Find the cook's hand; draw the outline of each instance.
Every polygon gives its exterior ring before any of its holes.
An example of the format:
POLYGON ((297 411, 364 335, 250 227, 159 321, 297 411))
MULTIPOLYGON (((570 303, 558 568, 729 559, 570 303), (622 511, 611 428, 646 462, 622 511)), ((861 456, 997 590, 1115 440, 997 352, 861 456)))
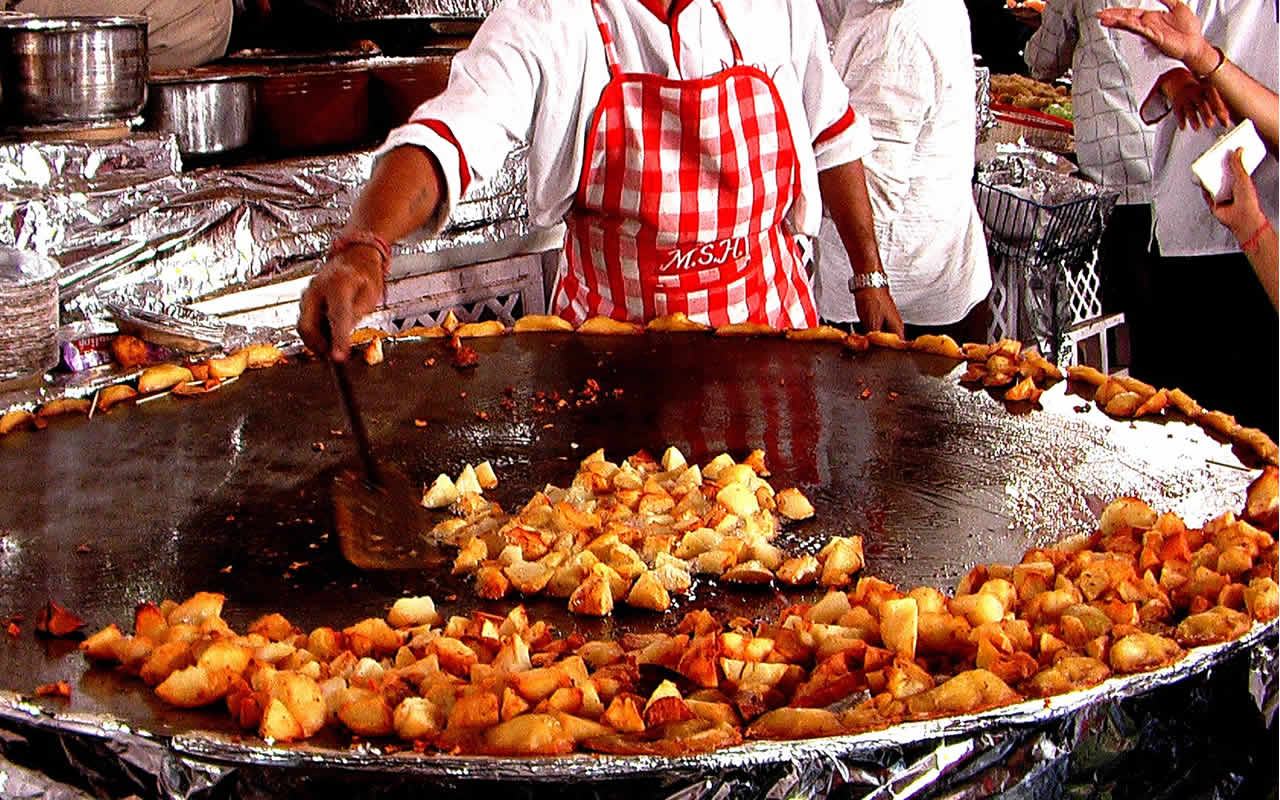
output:
POLYGON ((865 288, 854 291, 854 298, 859 320, 864 332, 884 330, 905 336, 905 329, 899 312, 888 288, 865 288))
POLYGON ((1185 129, 1189 123, 1193 130, 1216 127, 1220 124, 1228 127, 1231 123, 1231 115, 1217 89, 1199 81, 1186 69, 1179 68, 1170 71, 1161 76, 1158 88, 1170 104, 1177 119, 1180 129, 1185 129))
POLYGON ((298 329, 306 345, 316 354, 328 357, 335 361, 346 361, 350 348, 350 336, 360 318, 374 310, 384 292, 381 258, 373 248, 352 246, 343 250, 330 259, 313 278, 302 298, 298 329))
MULTIPOLYGON (((1168 56, 1185 62, 1190 58, 1194 61, 1204 61, 1203 56, 1211 54, 1216 60, 1216 54, 1201 35, 1201 22, 1192 10, 1180 0, 1160 0, 1169 11, 1146 10, 1135 8, 1109 8, 1098 11, 1096 16, 1104 27, 1123 29, 1141 35, 1168 56)), ((1197 74, 1204 74, 1215 65, 1211 60, 1203 70, 1197 69, 1197 74)), ((1188 65, 1194 69, 1198 67, 1197 63, 1188 65)))
POLYGON ((1232 176, 1232 199, 1217 204, 1208 192, 1204 193, 1212 214, 1233 233, 1238 240, 1245 240, 1266 223, 1267 219, 1261 210, 1256 187, 1242 161, 1243 149, 1236 149, 1229 157, 1228 161, 1232 176))

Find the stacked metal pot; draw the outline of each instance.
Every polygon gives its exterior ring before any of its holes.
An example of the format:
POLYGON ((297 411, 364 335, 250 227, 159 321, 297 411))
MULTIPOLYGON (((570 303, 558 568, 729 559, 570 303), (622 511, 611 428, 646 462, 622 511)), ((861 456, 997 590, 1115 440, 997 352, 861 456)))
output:
POLYGON ((10 133, 36 135, 50 131, 127 130, 128 122, 142 111, 146 98, 148 70, 146 17, 134 16, 39 18, 18 16, 0 18, 0 98, 5 128, 10 133))

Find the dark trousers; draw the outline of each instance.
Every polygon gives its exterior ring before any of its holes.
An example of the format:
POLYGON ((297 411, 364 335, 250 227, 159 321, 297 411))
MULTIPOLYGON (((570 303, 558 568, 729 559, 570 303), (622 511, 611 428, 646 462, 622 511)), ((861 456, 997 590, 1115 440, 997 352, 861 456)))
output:
POLYGON ((1205 408, 1233 414, 1241 425, 1260 428, 1276 439, 1280 412, 1280 328, 1277 315, 1243 253, 1190 257, 1162 257, 1154 244, 1152 253, 1135 262, 1135 296, 1125 312, 1130 329, 1132 357, 1130 375, 1159 387, 1180 387, 1205 408))

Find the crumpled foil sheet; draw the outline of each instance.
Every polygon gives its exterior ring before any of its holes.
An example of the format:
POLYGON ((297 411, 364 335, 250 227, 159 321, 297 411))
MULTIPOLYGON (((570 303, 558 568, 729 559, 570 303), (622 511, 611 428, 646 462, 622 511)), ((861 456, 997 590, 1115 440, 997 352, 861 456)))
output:
POLYGON ((372 19, 388 17, 453 18, 482 19, 498 7, 502 0, 312 0, 313 4, 323 8, 336 17, 346 19, 372 19))
MULTIPOLYGON (((4 166, 0 194, 0 213, 11 222, 0 230, 0 244, 53 255, 61 264, 59 282, 64 320, 106 318, 105 302, 184 304, 229 290, 307 274, 324 252, 332 236, 345 224, 350 208, 373 166, 373 152, 365 151, 241 167, 179 172, 174 140, 142 138, 136 146, 130 140, 104 147, 100 155, 92 147, 31 143, 11 144, 13 160, 4 166)), ((470 186, 440 235, 399 243, 395 255, 423 255, 510 238, 512 220, 528 221, 524 190, 527 173, 527 147, 516 146, 495 179, 470 186)))
POLYGON ((974 67, 975 74, 976 94, 975 100, 976 110, 976 134, 980 142, 984 139, 988 131, 996 126, 996 120, 990 107, 991 103, 991 76, 990 69, 986 67, 974 67))
POLYGON ((1005 255, 1029 262, 1056 263, 1068 257, 1083 263, 1085 255, 1100 241, 1105 222, 1118 196, 1096 184, 1041 167, 1021 156, 1003 155, 979 164, 974 187, 976 202, 993 247, 1005 255))
MULTIPOLYGON (((1245 779, 1237 773, 1251 767, 1246 754, 1209 777, 1194 768, 1211 755, 1184 740, 1206 726, 1206 713, 1248 736, 1266 721, 1247 720, 1236 701, 1256 710, 1250 688, 1261 682, 1274 697, 1277 623, 1268 623, 1233 642, 1193 649, 1180 663, 1149 673, 1113 678, 1093 688, 971 715, 899 724, 883 731, 793 742, 757 741, 711 753, 677 758, 580 755, 516 759, 387 753, 368 743, 345 751, 305 745, 269 747, 221 734, 194 732, 164 738, 103 718, 60 714, 11 692, 0 692, 0 727, 16 731, 0 738, 0 779, 7 780, 15 754, 14 740, 48 739, 59 746, 38 748, 47 754, 65 753, 68 763, 45 764, 47 770, 73 768, 91 785, 128 782, 139 795, 195 799, 214 786, 231 796, 267 797, 349 787, 352 798, 418 785, 427 777, 442 796, 473 793, 480 784, 501 784, 503 793, 519 798, 554 792, 569 797, 665 797, 674 800, 703 800, 840 796, 894 800, 937 798, 1104 796, 1079 792, 1080 787, 1122 786, 1144 769, 1155 770, 1150 796, 1178 796, 1231 797, 1245 779)), ((1245 739, 1263 753, 1272 744, 1245 739)))

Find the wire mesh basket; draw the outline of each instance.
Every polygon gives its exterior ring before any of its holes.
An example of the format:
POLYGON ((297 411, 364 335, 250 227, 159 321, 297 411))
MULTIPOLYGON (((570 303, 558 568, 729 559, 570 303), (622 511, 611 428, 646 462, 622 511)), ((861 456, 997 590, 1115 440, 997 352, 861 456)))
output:
POLYGON ((974 182, 975 201, 984 222, 995 278, 989 301, 993 314, 991 338, 1013 337, 1035 345, 1051 359, 1057 360, 1062 352, 1064 333, 1070 325, 1100 308, 1096 276, 1091 270, 1106 220, 1115 204, 1116 195, 1086 181, 1033 167, 1019 158, 1000 158, 982 166, 974 182))
POLYGON ((1070 153, 1074 151, 1074 126, 1070 121, 1031 109, 993 102, 989 105, 994 124, 987 140, 998 142, 1021 142, 1058 153, 1070 153))

